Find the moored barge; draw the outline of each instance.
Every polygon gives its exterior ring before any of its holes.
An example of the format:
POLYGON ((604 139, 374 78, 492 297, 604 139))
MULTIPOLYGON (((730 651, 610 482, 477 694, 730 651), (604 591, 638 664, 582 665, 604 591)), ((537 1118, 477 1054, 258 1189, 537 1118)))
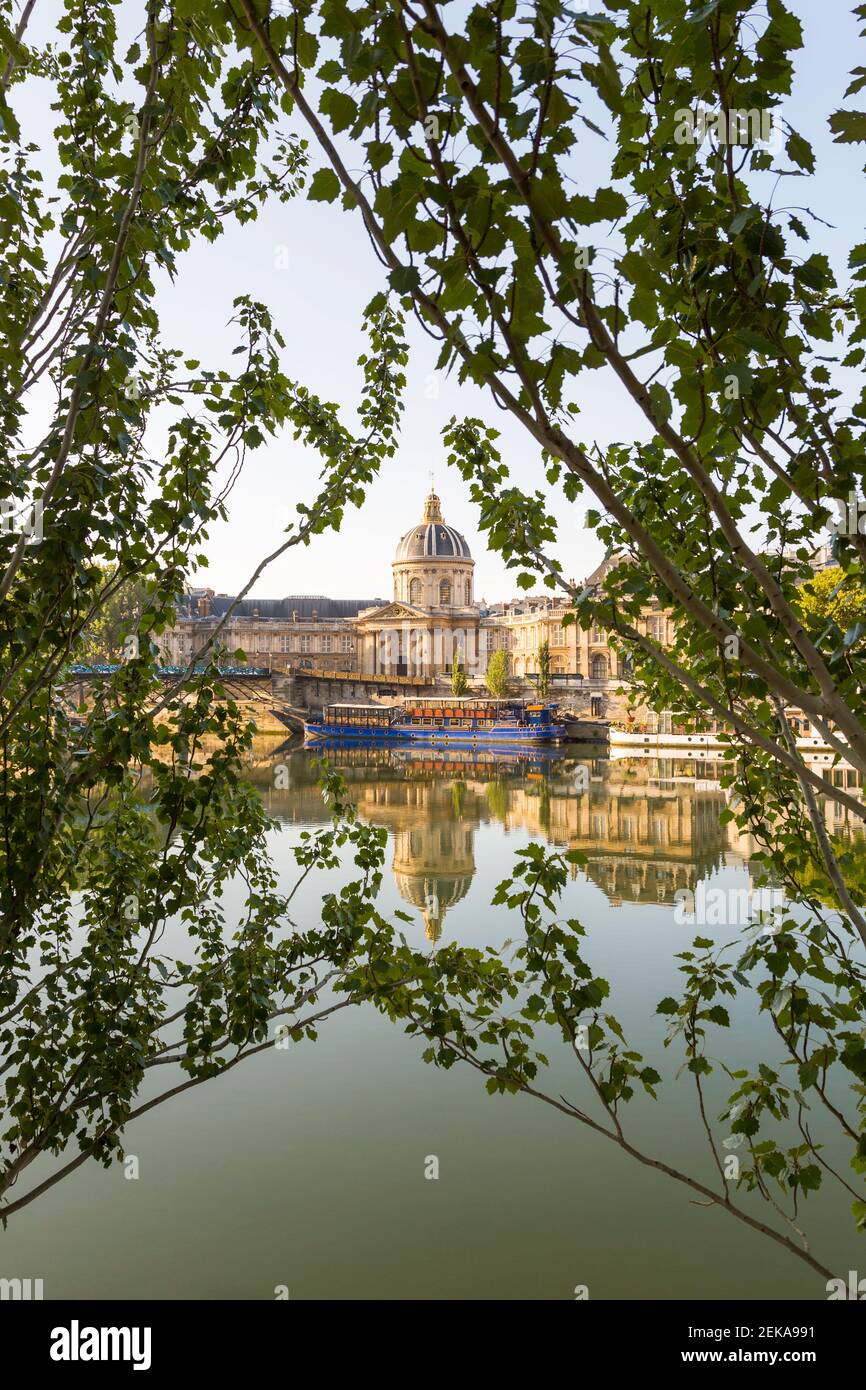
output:
POLYGON ((434 699, 414 700, 403 705, 365 705, 341 703, 325 706, 320 719, 304 720, 305 742, 324 739, 352 740, 378 744, 417 743, 444 745, 512 744, 531 745, 555 743, 565 737, 565 726, 557 717, 557 706, 516 700, 442 697, 434 699))

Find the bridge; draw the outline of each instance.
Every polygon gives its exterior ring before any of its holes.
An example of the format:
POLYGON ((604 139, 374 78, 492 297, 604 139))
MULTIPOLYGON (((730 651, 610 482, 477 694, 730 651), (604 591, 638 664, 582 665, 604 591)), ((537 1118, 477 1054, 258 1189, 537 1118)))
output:
MULTIPOLYGON (((291 732, 303 733, 304 710, 294 707, 287 692, 275 693, 271 670, 247 666, 218 666, 218 678, 228 697, 235 701, 257 724, 261 733, 291 732)), ((66 698, 77 707, 85 704, 90 690, 94 683, 123 669, 123 663, 74 663, 67 668, 68 678, 63 687, 66 698)), ((156 669, 156 675, 166 684, 179 681, 190 673, 189 666, 160 665, 156 669)), ((193 667, 193 674, 200 674, 209 668, 204 663, 193 667)))
MULTIPOLYGON (((79 663, 72 663, 67 669, 71 676, 85 679, 114 674, 123 668, 124 663, 97 663, 90 665, 79 663)), ((245 666, 218 666, 219 675, 233 677, 270 677, 271 671, 267 668, 260 668, 245 666)), ((168 666, 157 666, 157 674, 162 677, 179 677, 187 674, 189 668, 185 665, 168 666)), ((209 668, 204 664, 197 664, 193 669, 193 673, 200 674, 209 668)))
MULTIPOLYGON (((219 681, 228 696, 249 712, 263 733, 285 728, 295 732, 303 732, 303 719, 311 710, 320 711, 324 705, 341 701, 365 703, 434 691, 436 683, 432 678, 383 674, 375 675, 295 665, 281 672, 259 667, 219 665, 217 669, 219 681)), ((92 684, 123 669, 123 663, 74 663, 69 666, 64 687, 67 698, 78 706, 85 704, 92 684)), ((155 672, 164 683, 180 680, 189 673, 189 666, 159 665, 155 672)), ((204 663, 192 668, 196 675, 209 669, 204 663)))

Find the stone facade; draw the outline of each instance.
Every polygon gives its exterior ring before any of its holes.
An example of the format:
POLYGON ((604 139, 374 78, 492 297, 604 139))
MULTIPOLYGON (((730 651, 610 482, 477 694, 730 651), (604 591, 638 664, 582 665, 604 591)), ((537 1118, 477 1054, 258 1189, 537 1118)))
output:
MULTIPOLYGON (((360 609, 370 606, 370 601, 337 603, 322 596, 298 596, 276 601, 244 601, 219 630, 219 639, 231 653, 242 650, 249 665, 273 671, 300 669, 340 672, 357 670, 357 637, 355 616, 360 609), (345 607, 351 610, 347 615, 333 610, 345 607)), ((226 595, 217 595, 211 590, 199 590, 189 593, 185 609, 163 639, 164 658, 171 665, 185 664, 213 639, 231 599, 226 595)))

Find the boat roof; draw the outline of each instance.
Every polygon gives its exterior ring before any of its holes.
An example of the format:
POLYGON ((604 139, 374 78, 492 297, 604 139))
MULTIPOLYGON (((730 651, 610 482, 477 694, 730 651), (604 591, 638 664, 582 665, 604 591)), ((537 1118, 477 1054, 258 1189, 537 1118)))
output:
POLYGON ((449 706, 463 704, 477 705, 482 704, 524 703, 521 699, 512 697, 491 698, 486 697, 439 695, 435 696, 407 697, 407 702, 416 704, 423 703, 449 706))
POLYGON ((324 707, 334 709, 373 710, 378 711, 401 710, 403 707, 399 704, 383 704, 367 703, 345 702, 332 702, 324 707))

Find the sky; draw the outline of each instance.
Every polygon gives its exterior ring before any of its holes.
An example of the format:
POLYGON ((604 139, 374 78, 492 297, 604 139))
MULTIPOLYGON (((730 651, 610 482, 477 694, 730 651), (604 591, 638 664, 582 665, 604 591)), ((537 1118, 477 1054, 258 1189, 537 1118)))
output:
MULTIPOLYGON (((158 305, 165 340, 213 369, 232 366, 233 330, 227 327, 235 295, 246 293, 267 303, 286 341, 283 369, 326 401, 336 402, 351 428, 362 382, 356 358, 367 347, 360 330, 363 307, 385 281, 359 218, 335 205, 307 202, 302 195, 286 205, 265 208, 255 223, 230 228, 212 247, 200 242, 181 260, 176 281, 159 284, 158 305)), ((452 415, 477 415, 503 432, 499 444, 515 484, 531 490, 546 486, 537 446, 483 391, 433 372, 438 349, 410 319, 410 354, 401 442, 394 458, 385 462, 360 511, 348 510, 340 533, 323 536, 275 561, 251 591, 256 598, 320 593, 336 598, 391 596, 391 563, 399 537, 419 520, 432 475, 446 521, 465 535, 475 558, 475 597, 492 602, 515 595, 516 583, 497 556, 487 553, 478 534, 478 513, 458 472, 446 466, 440 432, 452 415)), ((815 146, 819 173, 798 183, 786 201, 806 205, 832 225, 820 242, 843 277, 848 248, 863 237, 861 208, 850 190, 861 187, 862 147, 833 145, 825 119, 840 104, 851 67, 863 60, 848 0, 789 0, 805 27, 805 49, 798 55, 796 88, 782 111, 815 146)), ((192 579, 223 593, 238 593, 264 555, 275 549, 298 501, 310 501, 315 494, 319 457, 286 434, 250 456, 230 498, 228 521, 214 525, 207 548, 210 564, 192 579)), ((602 444, 646 436, 645 422, 609 372, 584 377, 572 394, 580 403, 579 437, 602 444)), ((583 509, 553 498, 552 506, 560 526, 557 552, 567 577, 584 578, 602 557, 597 540, 583 525, 583 509)), ((13 96, 24 136, 41 145, 47 177, 56 173, 51 113, 37 84, 27 84, 13 96)), ((588 132, 579 156, 591 192, 604 177, 602 140, 588 132)), ((61 8, 57 0, 38 0, 27 38, 39 42, 50 36, 61 8)), ((141 27, 142 1, 123 0, 119 12, 130 35, 141 27)), ((313 169, 322 161, 313 149, 313 169)))

